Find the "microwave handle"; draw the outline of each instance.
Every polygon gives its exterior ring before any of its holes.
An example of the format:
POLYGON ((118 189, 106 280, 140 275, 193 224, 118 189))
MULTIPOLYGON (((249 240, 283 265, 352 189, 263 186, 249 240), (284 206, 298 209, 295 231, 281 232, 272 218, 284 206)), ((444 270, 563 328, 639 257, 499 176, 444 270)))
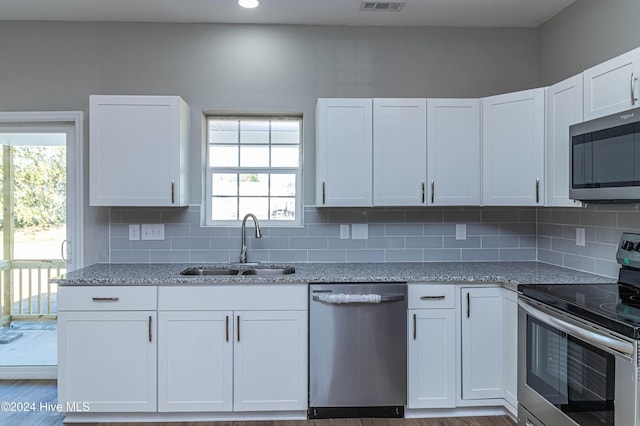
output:
POLYGON ((634 347, 632 343, 601 334, 575 325, 562 320, 539 310, 535 308, 523 300, 519 299, 518 304, 525 312, 540 321, 558 330, 583 340, 612 354, 623 354, 631 357, 634 353, 634 347))

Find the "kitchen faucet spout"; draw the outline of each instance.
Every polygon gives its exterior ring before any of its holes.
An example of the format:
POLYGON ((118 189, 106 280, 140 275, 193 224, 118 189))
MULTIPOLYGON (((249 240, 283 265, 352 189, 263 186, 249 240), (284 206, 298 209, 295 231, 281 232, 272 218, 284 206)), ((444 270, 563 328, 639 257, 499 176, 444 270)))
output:
POLYGON ((241 244, 240 263, 247 263, 247 256, 246 233, 246 223, 248 218, 253 219, 255 226, 255 238, 261 238, 262 234, 257 217, 251 213, 247 213, 244 217, 242 222, 241 233, 241 237, 242 241, 241 244))

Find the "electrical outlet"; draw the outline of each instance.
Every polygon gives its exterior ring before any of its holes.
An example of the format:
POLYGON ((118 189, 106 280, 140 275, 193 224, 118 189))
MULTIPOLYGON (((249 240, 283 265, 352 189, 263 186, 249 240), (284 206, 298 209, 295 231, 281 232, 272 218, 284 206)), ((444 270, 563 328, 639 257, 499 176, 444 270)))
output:
POLYGON ((465 240, 467 239, 466 228, 466 224, 456 224, 456 240, 465 240))
POLYGON ((585 245, 585 228, 576 228, 576 246, 580 246, 584 247, 585 245))
POLYGON ((340 225, 340 239, 349 239, 350 237, 350 232, 349 225, 347 224, 345 225, 340 225))
POLYGON ((131 241, 136 240, 140 240, 140 225, 138 224, 129 224, 129 240, 131 241))
POLYGON ((141 240, 165 240, 164 229, 164 224, 141 224, 141 240))
POLYGON ((368 239, 368 224, 353 224, 351 225, 352 229, 352 239, 364 239, 364 240, 368 239))

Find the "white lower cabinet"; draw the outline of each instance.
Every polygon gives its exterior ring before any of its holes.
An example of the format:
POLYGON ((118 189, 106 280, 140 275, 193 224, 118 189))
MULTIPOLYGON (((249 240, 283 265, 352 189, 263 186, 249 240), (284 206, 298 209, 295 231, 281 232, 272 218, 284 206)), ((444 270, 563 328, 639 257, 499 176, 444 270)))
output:
POLYGON ((504 398, 504 379, 503 295, 503 287, 461 287, 461 340, 462 362, 462 400, 497 399, 504 398))
POLYGON ((234 411, 272 411, 303 410, 307 409, 307 313, 302 311, 245 311, 236 313, 236 339, 234 343, 234 411))
POLYGON ((258 286, 163 287, 159 288, 158 408, 159 412, 232 412, 300 411, 307 409, 308 330, 306 301, 307 293, 306 286, 288 285, 292 288, 287 291, 287 286, 258 286), (215 310, 204 311, 205 306, 215 310), (230 310, 217 310, 225 306, 230 310), (261 306, 270 310, 258 310, 261 306))
POLYGON ((517 393, 517 331, 518 315, 517 292, 504 288, 506 289, 502 289, 504 297, 504 360, 504 397, 507 409, 514 413, 517 413, 518 402, 517 393))
POLYGON ((128 288, 115 286, 105 287, 75 287, 61 286, 58 292, 58 400, 65 411, 74 411, 74 402, 78 411, 85 411, 86 407, 91 413, 114 412, 156 412, 157 381, 156 356, 157 346, 156 323, 156 289, 147 287, 128 288))
POLYGON ((234 313, 227 311, 209 311, 181 312, 170 311, 159 313, 158 387, 158 412, 204 411, 232 411, 233 407, 232 393, 233 385, 233 348, 231 324, 234 313))
POLYGON ((425 285, 411 284, 409 288, 408 328, 409 333, 408 354, 408 400, 407 407, 411 409, 420 408, 450 408, 456 406, 456 375, 455 314, 454 285, 429 284, 425 285))

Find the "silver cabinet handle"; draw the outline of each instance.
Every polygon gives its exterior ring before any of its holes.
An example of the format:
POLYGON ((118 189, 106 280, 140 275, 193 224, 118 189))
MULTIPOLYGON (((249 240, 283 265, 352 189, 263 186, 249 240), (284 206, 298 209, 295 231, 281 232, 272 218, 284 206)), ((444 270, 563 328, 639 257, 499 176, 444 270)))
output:
POLYGON ((435 191, 435 182, 433 179, 431 182, 431 201, 432 205, 434 203, 435 191))
POLYGON ((238 314, 237 319, 237 341, 240 342, 240 317, 238 314))
POLYGON ((68 246, 68 239, 67 241, 66 239, 62 241, 61 246, 61 259, 66 262, 68 262, 68 260, 65 256, 65 246, 68 246))
POLYGON ((323 205, 326 204, 326 185, 324 181, 322 183, 322 203, 323 205))
POLYGON ((152 342, 152 318, 150 315, 148 318, 148 341, 151 342, 152 342))
POLYGON ((444 295, 441 295, 437 296, 422 296, 421 295, 420 300, 444 300, 445 298, 445 296, 444 295))
POLYGON ((413 314, 413 339, 416 340, 417 336, 417 321, 416 314, 413 314))
POLYGON ((172 180, 171 185, 171 203, 174 204, 175 204, 175 182, 176 181, 172 180))
POLYGON ((421 203, 425 204, 425 183, 426 182, 422 181, 421 186, 421 203))
POLYGON ((229 340, 229 317, 227 314, 225 322, 226 330, 226 342, 230 341, 229 340))
POLYGON ((536 203, 539 203, 539 196, 540 182, 540 178, 536 178, 536 190, 535 195, 536 199, 536 203))
POLYGON ((117 297, 94 297, 91 299, 95 302, 115 302, 119 301, 119 298, 117 297))
POLYGON ((631 105, 635 105, 635 104, 638 99, 635 94, 635 84, 637 80, 637 78, 633 72, 631 75, 631 82, 630 86, 631 96, 631 105))

